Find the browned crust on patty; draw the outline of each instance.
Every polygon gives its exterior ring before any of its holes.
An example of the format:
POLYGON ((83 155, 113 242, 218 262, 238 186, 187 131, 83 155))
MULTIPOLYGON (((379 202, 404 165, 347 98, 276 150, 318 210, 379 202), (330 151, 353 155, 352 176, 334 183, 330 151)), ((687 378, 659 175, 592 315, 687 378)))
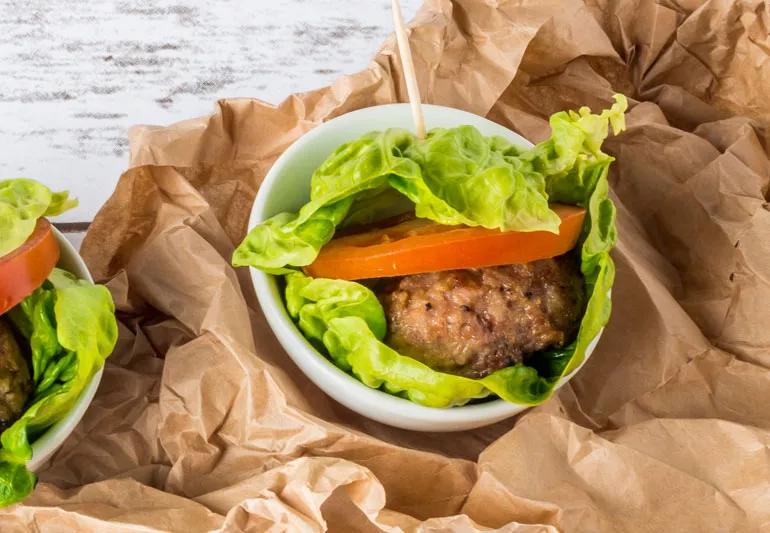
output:
POLYGON ((583 311, 583 281, 574 256, 569 255, 528 263, 478 269, 458 270, 420 274, 390 280, 377 292, 388 318, 388 344, 401 353, 422 361, 437 370, 478 378, 522 360, 529 354, 548 348, 562 346, 571 341, 575 334, 583 311))

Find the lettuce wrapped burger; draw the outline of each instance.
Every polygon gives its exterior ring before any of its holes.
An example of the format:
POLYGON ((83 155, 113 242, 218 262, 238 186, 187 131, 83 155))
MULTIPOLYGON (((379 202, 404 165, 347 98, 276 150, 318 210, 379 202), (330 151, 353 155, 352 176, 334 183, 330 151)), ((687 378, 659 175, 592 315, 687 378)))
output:
POLYGON ((251 266, 284 278, 286 308, 304 335, 339 367, 367 385, 430 407, 452 407, 493 395, 514 403, 538 404, 547 398, 560 378, 575 369, 609 318, 614 267, 609 253, 615 241, 615 209, 608 195, 607 171, 613 158, 600 151, 611 125, 615 134, 624 129, 625 96, 616 95, 613 107, 595 115, 587 108, 557 113, 550 118, 551 138, 525 150, 499 137, 484 137, 472 126, 431 130, 423 141, 400 129, 370 133, 337 149, 312 175, 310 201, 295 213, 280 213, 252 229, 233 255, 234 266, 251 266), (402 206, 399 216, 391 217, 395 206, 402 206))
POLYGON ((8 505, 24 498, 34 487, 37 477, 25 467, 32 456, 32 443, 68 414, 114 347, 117 339, 117 327, 111 295, 105 287, 94 285, 56 267, 59 257, 59 244, 46 217, 57 215, 76 204, 66 193, 53 193, 44 185, 28 179, 0 180, 0 506, 8 505))

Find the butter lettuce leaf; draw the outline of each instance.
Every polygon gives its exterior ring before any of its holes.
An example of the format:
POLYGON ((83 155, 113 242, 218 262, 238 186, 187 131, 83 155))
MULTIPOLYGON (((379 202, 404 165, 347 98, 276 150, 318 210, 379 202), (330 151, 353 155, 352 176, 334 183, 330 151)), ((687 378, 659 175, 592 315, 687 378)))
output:
POLYGON ((38 219, 44 216, 55 216, 77 205, 77 201, 69 198, 67 192, 53 192, 46 186, 33 180, 24 178, 0 180, 0 257, 11 252, 23 244, 33 232, 38 219))
POLYGON ((500 137, 486 138, 472 125, 447 129, 439 128, 431 130, 424 141, 412 143, 405 155, 417 163, 420 170, 419 175, 391 176, 390 184, 414 202, 417 217, 430 219, 443 224, 452 225, 481 226, 492 229, 524 231, 547 231, 558 233, 560 218, 549 208, 543 174, 523 171, 514 156, 518 151, 508 141, 500 137))
POLYGON ((287 309, 292 317, 296 320, 307 338, 322 341, 327 328, 327 324, 334 319, 354 316, 363 319, 365 325, 375 338, 381 340, 386 335, 386 320, 383 309, 374 293, 366 287, 358 283, 342 280, 314 279, 297 271, 286 276, 286 297, 287 309))
POLYGON ((405 130, 392 129, 384 132, 373 132, 340 147, 315 171, 311 179, 310 201, 296 213, 280 213, 252 229, 234 253, 232 260, 233 266, 254 266, 270 273, 285 273, 288 267, 304 266, 312 263, 321 247, 332 238, 336 229, 346 217, 357 196, 376 196, 388 187, 388 177, 392 174, 411 174, 419 171, 414 162, 400 155, 414 140, 413 136, 405 130))
POLYGON ((558 232, 559 218, 549 207, 543 174, 529 171, 515 156, 519 150, 500 137, 485 138, 475 127, 463 126, 458 128, 430 130, 425 140, 418 140, 406 130, 396 129, 371 133, 340 147, 316 170, 311 179, 310 201, 295 213, 280 213, 253 228, 235 251, 232 260, 233 266, 252 266, 273 274, 285 273, 290 269, 311 264, 324 244, 332 238, 337 227, 355 222, 366 222, 372 215, 393 206, 393 190, 403 196, 405 208, 414 210, 417 216, 448 225, 480 226, 504 230, 558 232))

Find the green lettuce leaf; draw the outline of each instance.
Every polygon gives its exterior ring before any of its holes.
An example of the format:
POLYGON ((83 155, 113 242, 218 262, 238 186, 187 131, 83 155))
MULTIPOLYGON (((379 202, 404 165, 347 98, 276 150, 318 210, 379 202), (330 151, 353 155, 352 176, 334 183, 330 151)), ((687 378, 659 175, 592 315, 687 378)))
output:
POLYGON ((376 195, 388 186, 388 176, 393 173, 408 174, 419 171, 413 161, 401 157, 401 153, 413 142, 413 136, 404 130, 389 130, 384 132, 373 132, 340 147, 315 171, 311 179, 311 200, 296 213, 280 213, 252 229, 248 235, 234 253, 232 261, 234 266, 255 266, 271 273, 286 273, 286 266, 302 266, 310 264, 315 258, 320 248, 332 238, 337 227, 343 222, 356 197, 376 195))
POLYGON ((34 382, 38 380, 50 362, 61 350, 61 346, 58 341, 53 313, 55 292, 38 288, 8 313, 16 326, 29 341, 31 356, 33 376, 34 382))
POLYGON ((374 217, 393 208, 393 191, 401 194, 404 208, 415 210, 417 216, 450 225, 480 226, 505 230, 558 232, 559 218, 549 207, 543 174, 527 171, 515 156, 519 151, 501 137, 484 138, 474 127, 463 126, 452 129, 434 129, 421 141, 406 131, 398 129, 370 133, 339 148, 315 171, 311 179, 310 201, 296 213, 280 213, 252 229, 233 254, 233 266, 253 266, 271 274, 286 274, 291 268, 311 264, 323 246, 332 238, 338 226, 370 221, 374 217))
POLYGON ((23 464, 4 461, 0 463, 0 506, 4 507, 22 500, 26 496, 31 493, 35 486, 37 479, 34 473, 30 472, 23 464))
POLYGON ((0 180, 0 258, 22 245, 33 232, 38 218, 45 216, 55 216, 77 205, 77 200, 69 199, 67 192, 53 192, 47 187, 33 180, 22 178, 14 179, 0 180))
POLYGON ((387 326, 383 309, 374 293, 366 287, 358 283, 342 280, 313 279, 297 271, 286 276, 286 293, 287 310, 298 322, 302 330, 309 339, 322 341, 329 322, 334 319, 353 316, 362 318, 366 326, 377 339, 384 338, 387 326))
POLYGON ((509 142, 500 137, 486 138, 472 125, 448 129, 438 128, 430 131, 425 140, 411 145, 405 155, 417 163, 420 171, 417 175, 391 176, 390 184, 414 202, 416 216, 449 225, 481 226, 492 229, 526 231, 547 231, 558 233, 560 218, 549 208, 543 175, 531 172, 522 172, 512 157, 518 152, 509 142))
MULTIPOLYGON (((610 252, 616 240, 615 208, 608 196, 607 173, 613 159, 599 149, 611 123, 616 134, 624 128, 625 97, 618 95, 614 106, 595 116, 586 108, 573 112, 558 113, 551 117, 552 136, 529 150, 517 149, 498 139, 486 139, 487 151, 474 133, 464 128, 453 130, 433 130, 436 148, 411 144, 404 152, 413 156, 424 171, 420 183, 403 185, 392 177, 389 183, 409 196, 430 198, 421 205, 415 202, 418 215, 446 216, 442 202, 433 203, 431 193, 459 206, 459 197, 451 196, 467 187, 462 182, 467 179, 475 184, 467 190, 492 186, 497 175, 484 182, 475 170, 462 175, 457 169, 463 166, 473 167, 473 158, 505 158, 517 172, 506 178, 524 190, 524 196, 542 196, 548 201, 579 205, 586 208, 586 217, 578 246, 582 273, 585 281, 586 307, 576 339, 566 347, 532 354, 526 361, 500 370, 477 380, 435 371, 416 360, 399 354, 381 341, 385 335, 385 316, 375 295, 363 285, 348 281, 312 278, 293 270, 286 277, 286 302, 288 311, 303 333, 331 358, 338 367, 350 373, 365 384, 431 407, 449 407, 494 394, 513 403, 535 405, 547 399, 560 379, 578 367, 585 357, 586 349, 608 321, 611 309, 610 291, 615 271, 610 252), (459 184, 444 190, 440 186, 442 171, 459 184), (443 159, 437 154, 453 150, 462 152, 460 156, 443 159), (462 145, 461 138, 470 140, 468 146, 462 145)), ((478 211, 476 223, 488 215, 481 201, 466 193, 466 208, 478 211)), ((497 163, 485 163, 473 168, 497 169, 497 163)), ((543 215, 542 223, 547 225, 547 215, 543 215)))
POLYGON ((106 358, 112 351, 117 340, 117 324, 114 314, 114 306, 110 293, 105 287, 91 284, 59 269, 54 269, 46 282, 25 300, 9 312, 10 319, 22 336, 29 341, 32 353, 32 367, 35 385, 33 396, 25 413, 0 435, 0 507, 22 500, 34 488, 35 476, 23 466, 32 456, 31 443, 46 430, 64 417, 73 407, 93 376, 103 365, 106 358))

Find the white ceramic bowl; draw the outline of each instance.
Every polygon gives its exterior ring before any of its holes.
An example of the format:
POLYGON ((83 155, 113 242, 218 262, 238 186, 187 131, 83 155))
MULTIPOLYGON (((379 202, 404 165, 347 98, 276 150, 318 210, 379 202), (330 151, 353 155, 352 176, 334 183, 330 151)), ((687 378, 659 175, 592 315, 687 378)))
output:
MULTIPOLYGON (((29 470, 34 471, 42 467, 45 463, 62 444, 78 424, 94 397, 102 376, 102 368, 92 378, 88 386, 84 389, 76 403, 66 416, 51 427, 32 444, 33 455, 27 466, 29 470)), ((86 265, 75 249, 70 243, 57 229, 53 228, 54 233, 60 248, 60 259, 57 266, 70 272, 79 278, 94 282, 86 265)))
MULTIPOLYGON (((262 309, 279 342, 304 373, 327 394, 350 409, 379 422, 406 429, 421 431, 456 431, 485 426, 515 415, 529 407, 498 400, 466 406, 442 409, 426 407, 366 386, 337 367, 307 341, 288 315, 275 278, 251 267, 253 284, 262 309)), ((371 131, 396 127, 413 129, 409 104, 391 104, 357 110, 324 123, 297 140, 279 157, 266 176, 257 194, 249 222, 249 228, 282 211, 296 211, 309 200, 309 184, 312 173, 338 146, 371 131)), ((519 135, 489 120, 461 110, 431 105, 423 105, 427 127, 453 127, 465 124, 473 125, 485 135, 499 135, 520 146, 531 147, 531 143, 519 135)), ((598 335, 587 349, 585 363, 598 341, 598 335)), ((574 375, 578 368, 559 382, 557 389, 574 375)))

